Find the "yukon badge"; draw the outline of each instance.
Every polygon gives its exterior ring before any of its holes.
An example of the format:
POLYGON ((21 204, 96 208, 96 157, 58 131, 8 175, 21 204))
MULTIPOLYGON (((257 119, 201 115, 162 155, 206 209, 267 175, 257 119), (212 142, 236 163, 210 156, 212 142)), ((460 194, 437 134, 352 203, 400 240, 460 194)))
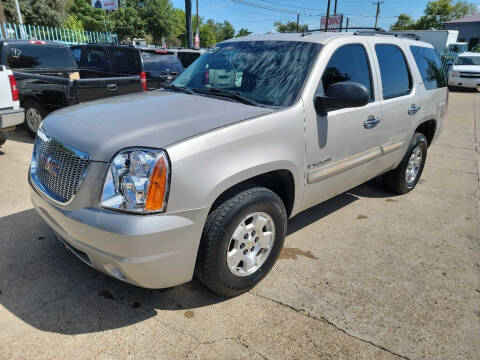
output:
POLYGON ((41 157, 40 162, 40 166, 51 175, 56 176, 58 175, 61 169, 61 163, 53 159, 42 154, 41 157))

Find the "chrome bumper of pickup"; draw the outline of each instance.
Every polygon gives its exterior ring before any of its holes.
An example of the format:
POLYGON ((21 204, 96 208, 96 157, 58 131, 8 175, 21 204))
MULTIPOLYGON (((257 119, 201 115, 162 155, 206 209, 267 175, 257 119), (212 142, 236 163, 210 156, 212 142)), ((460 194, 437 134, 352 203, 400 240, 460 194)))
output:
POLYGON ((0 110, 0 130, 5 130, 12 127, 22 124, 24 121, 24 111, 23 107, 18 109, 0 110))

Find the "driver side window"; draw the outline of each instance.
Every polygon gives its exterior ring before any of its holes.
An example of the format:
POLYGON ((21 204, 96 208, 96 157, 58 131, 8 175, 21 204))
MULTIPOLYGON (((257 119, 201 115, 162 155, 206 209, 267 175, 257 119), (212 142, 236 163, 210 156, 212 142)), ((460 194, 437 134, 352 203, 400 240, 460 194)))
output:
POLYGON ((337 49, 332 56, 322 76, 321 83, 325 92, 330 85, 340 82, 349 81, 360 83, 366 87, 372 101, 374 98, 372 80, 372 76, 367 54, 364 46, 357 44, 343 46, 337 49))

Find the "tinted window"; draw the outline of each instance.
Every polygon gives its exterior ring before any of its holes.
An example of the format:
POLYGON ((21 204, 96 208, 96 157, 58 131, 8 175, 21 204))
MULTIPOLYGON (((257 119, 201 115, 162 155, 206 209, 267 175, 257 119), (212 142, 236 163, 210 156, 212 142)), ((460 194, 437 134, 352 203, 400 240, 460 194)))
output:
POLYGON ((362 45, 356 44, 344 46, 336 50, 329 62, 322 77, 322 81, 324 89, 325 90, 331 85, 338 82, 351 81, 363 84, 367 89, 371 99, 373 99, 372 83, 371 78, 371 72, 365 48, 362 45))
POLYGON ((414 57, 415 61, 417 65, 426 89, 430 90, 447 86, 444 73, 442 69, 442 65, 440 60, 438 56, 434 50, 430 48, 415 46, 411 46, 410 48, 414 57))
POLYGON ((456 65, 480 65, 480 56, 459 56, 456 61, 455 64, 456 65))
POLYGON ((136 56, 135 50, 131 49, 112 49, 111 52, 112 52, 111 61, 112 62, 111 67, 113 72, 123 73, 136 74, 140 72, 137 67, 136 56))
POLYGON ((176 79, 173 84, 180 87, 207 89, 217 88, 233 91, 247 98, 262 104, 276 106, 290 106, 298 97, 303 85, 320 50, 321 45, 315 43, 288 41, 242 41, 238 42, 227 42, 222 44, 201 56, 176 79))
POLYGON ((20 45, 10 44, 7 50, 7 65, 14 69, 25 68, 35 68, 39 69, 46 68, 70 68, 75 67, 73 58, 70 49, 62 46, 37 45, 19 44, 20 45))
POLYGON ((383 91, 383 98, 388 99, 409 94, 412 88, 412 83, 411 78, 402 49, 394 45, 382 45, 375 45, 375 49, 379 64, 383 91))
POLYGON ((142 57, 145 71, 159 71, 182 72, 184 69, 182 64, 176 55, 159 54, 152 52, 141 52, 142 57))
POLYGON ((77 62, 77 65, 80 62, 81 58, 82 49, 79 47, 77 47, 73 48, 72 46, 71 50, 74 58, 77 62))
POLYGON ((200 55, 200 53, 196 52, 184 52, 179 51, 177 54, 178 57, 182 63, 185 68, 186 68, 192 64, 200 55))

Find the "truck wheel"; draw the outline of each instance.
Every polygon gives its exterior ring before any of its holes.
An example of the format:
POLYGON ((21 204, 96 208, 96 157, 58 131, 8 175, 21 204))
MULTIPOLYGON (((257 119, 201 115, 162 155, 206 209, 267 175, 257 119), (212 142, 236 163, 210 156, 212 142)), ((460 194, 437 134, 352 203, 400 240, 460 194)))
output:
POLYGON ((25 120, 24 125, 27 130, 32 137, 35 138, 38 129, 41 123, 46 116, 46 112, 42 106, 37 102, 33 100, 27 100, 21 105, 25 110, 25 120))
POLYGON ((251 289, 268 274, 276 261, 283 246, 287 225, 287 217, 285 207, 281 199, 274 192, 262 187, 256 187, 242 192, 223 203, 210 213, 207 219, 202 236, 198 253, 195 274, 200 281, 217 294, 225 296, 236 296, 251 289))
POLYGON ((0 132, 0 146, 4 144, 5 143, 7 139, 5 133, 1 131, 0 132))
POLYGON ((385 188, 390 191, 401 194, 406 194, 414 188, 419 180, 423 171, 425 165, 427 154, 427 141, 424 135, 420 133, 415 133, 412 139, 408 149, 403 159, 396 169, 390 171, 383 175, 383 180, 385 188))

